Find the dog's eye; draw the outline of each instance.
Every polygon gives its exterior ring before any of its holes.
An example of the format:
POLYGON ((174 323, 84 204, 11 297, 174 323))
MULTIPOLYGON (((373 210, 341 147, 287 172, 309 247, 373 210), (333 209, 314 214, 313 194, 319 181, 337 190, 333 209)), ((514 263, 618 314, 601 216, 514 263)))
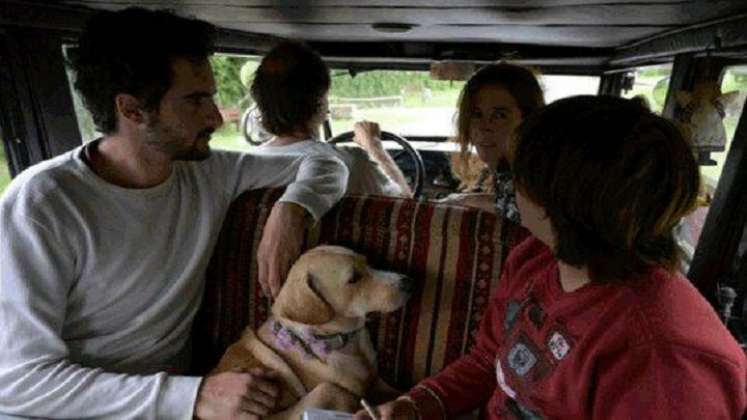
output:
POLYGON ((354 272, 348 281, 348 284, 354 284, 358 282, 362 277, 361 273, 359 272, 354 272))

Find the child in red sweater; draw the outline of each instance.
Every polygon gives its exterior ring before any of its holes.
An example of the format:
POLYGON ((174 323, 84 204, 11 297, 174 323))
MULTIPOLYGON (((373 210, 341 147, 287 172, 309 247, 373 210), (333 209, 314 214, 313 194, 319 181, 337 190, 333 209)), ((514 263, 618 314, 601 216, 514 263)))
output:
MULTIPOLYGON (((400 398, 377 407, 382 419, 451 419, 481 407, 488 419, 683 419, 740 419, 747 405, 747 362, 745 355, 704 298, 676 270, 679 256, 671 230, 694 206, 699 185, 699 170, 690 147, 675 126, 632 102, 616 97, 580 96, 557 101, 530 117, 521 127, 512 146, 512 163, 522 224, 534 235, 513 250, 503 271, 502 278, 483 319, 476 346, 433 378, 426 379, 400 398)), ((360 411, 355 419, 369 418, 360 411)))

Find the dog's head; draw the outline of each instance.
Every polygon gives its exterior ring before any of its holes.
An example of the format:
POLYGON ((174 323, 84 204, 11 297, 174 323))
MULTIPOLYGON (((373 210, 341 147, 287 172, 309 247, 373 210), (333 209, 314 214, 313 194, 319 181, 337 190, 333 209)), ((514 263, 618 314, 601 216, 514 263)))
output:
POLYGON ((363 319, 370 312, 391 312, 404 305, 414 287, 412 279, 400 274, 373 269, 367 265, 365 257, 346 248, 335 246, 319 246, 303 254, 292 267, 286 280, 277 297, 272 309, 274 316, 307 325, 321 325, 339 318, 363 319))

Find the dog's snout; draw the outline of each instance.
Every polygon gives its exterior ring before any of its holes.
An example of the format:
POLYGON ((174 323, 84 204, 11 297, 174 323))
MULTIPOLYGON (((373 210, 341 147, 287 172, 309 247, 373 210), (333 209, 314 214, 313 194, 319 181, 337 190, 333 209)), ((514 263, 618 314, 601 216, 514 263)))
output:
POLYGON ((404 292, 408 294, 410 294, 414 291, 415 287, 415 282, 412 278, 404 276, 400 279, 399 286, 399 288, 404 292))

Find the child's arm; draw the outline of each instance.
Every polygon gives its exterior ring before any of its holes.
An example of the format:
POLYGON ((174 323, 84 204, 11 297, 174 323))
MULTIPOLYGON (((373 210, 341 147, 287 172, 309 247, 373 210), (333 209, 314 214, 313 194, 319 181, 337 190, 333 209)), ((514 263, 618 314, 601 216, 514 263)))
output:
POLYGON ((628 350, 625 354, 600 365, 597 390, 594 394, 594 418, 654 418, 663 420, 688 418, 699 419, 732 419, 743 418, 747 404, 743 368, 735 361, 683 346, 666 343, 652 343, 628 350))
POLYGON ((486 404, 497 388, 495 360, 500 341, 503 308, 507 289, 507 275, 504 275, 485 312, 481 323, 477 342, 467 354, 449 365, 441 372, 435 376, 424 380, 414 387, 407 395, 417 406, 421 419, 449 419, 461 413, 469 412, 486 404))

